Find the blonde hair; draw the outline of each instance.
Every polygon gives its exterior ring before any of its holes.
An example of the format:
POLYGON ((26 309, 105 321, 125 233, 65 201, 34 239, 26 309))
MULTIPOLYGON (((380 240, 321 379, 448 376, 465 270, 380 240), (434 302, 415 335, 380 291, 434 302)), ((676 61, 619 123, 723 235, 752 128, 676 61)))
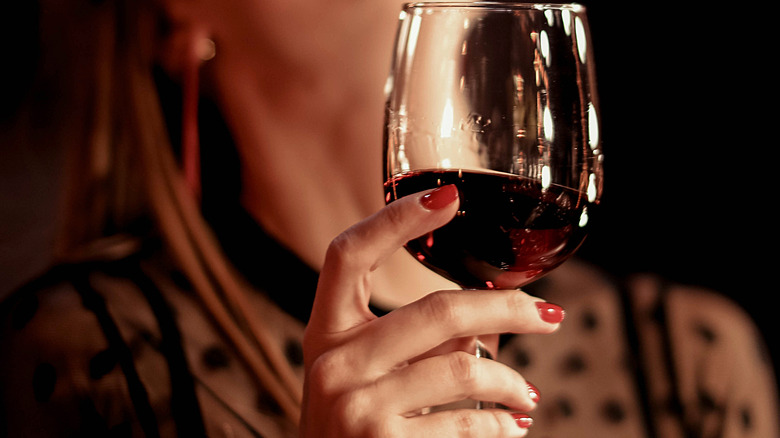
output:
POLYGON ((130 225, 142 218, 151 218, 173 260, 189 279, 208 313, 255 377, 260 387, 271 395, 289 419, 297 424, 300 415, 301 385, 277 344, 271 339, 263 322, 247 314, 245 287, 224 255, 200 212, 198 203, 186 185, 171 148, 152 72, 155 45, 158 41, 161 12, 154 0, 113 0, 100 2, 43 2, 48 3, 68 3, 66 11, 47 10, 42 17, 42 83, 55 92, 48 96, 52 104, 48 112, 53 122, 53 136, 41 135, 40 141, 58 141, 66 148, 68 163, 61 229, 56 247, 59 258, 69 261, 99 258, 119 258, 137 246, 137 239, 126 232, 130 225))

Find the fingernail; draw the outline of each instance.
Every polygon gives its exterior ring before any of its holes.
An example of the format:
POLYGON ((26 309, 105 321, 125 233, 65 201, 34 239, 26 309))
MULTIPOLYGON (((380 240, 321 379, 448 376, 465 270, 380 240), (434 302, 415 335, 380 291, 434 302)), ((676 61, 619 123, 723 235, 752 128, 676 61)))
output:
POLYGON ((420 202, 425 209, 432 210, 441 209, 455 201, 458 197, 458 189, 452 184, 440 187, 428 193, 421 198, 420 202))
POLYGON ((533 419, 529 416, 525 414, 519 413, 513 413, 511 414, 517 425, 519 427, 523 429, 527 429, 531 427, 533 423, 533 419))
POLYGON ((538 390, 534 385, 529 382, 527 382, 527 386, 530 398, 535 403, 539 403, 540 399, 540 393, 538 390))
POLYGON ((563 320, 565 316, 565 312, 561 307, 554 304, 543 302, 537 302, 536 305, 542 320, 548 323, 553 323, 551 324, 559 323, 563 320))

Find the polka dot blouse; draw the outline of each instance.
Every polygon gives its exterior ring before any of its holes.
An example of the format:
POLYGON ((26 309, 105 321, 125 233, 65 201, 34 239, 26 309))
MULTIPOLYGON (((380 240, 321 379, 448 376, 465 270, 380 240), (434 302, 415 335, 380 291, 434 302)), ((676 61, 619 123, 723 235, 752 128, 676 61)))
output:
MULTIPOLYGON (((252 378, 209 320, 184 279, 174 270, 133 260, 60 267, 18 291, 0 306, 0 437, 136 436, 183 437, 296 437, 295 425, 287 423, 271 399, 255 387, 252 378)), ((710 292, 666 284, 653 277, 638 277, 624 283, 611 282, 591 267, 571 261, 527 290, 565 308, 567 317, 559 331, 552 335, 504 335, 497 359, 514 367, 542 393, 529 437, 544 438, 626 437, 635 438, 778 437, 778 411, 774 375, 752 322, 730 302, 710 292)), ((276 342, 300 377, 302 373, 301 339, 305 323, 284 305, 259 292, 252 294, 253 312, 270 323, 276 342)))

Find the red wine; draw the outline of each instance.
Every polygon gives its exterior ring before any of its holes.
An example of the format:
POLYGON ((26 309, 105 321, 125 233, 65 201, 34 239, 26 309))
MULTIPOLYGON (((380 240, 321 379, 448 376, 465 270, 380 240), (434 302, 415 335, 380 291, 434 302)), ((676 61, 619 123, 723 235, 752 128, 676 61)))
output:
POLYGON ((460 207, 454 219, 445 226, 408 242, 405 246, 408 251, 427 267, 465 288, 487 289, 500 288, 519 288, 555 268, 573 254, 587 235, 587 198, 582 192, 554 185, 544 190, 539 181, 507 174, 452 170, 431 170, 405 173, 388 180, 384 187, 387 203, 416 192, 454 183, 459 189, 460 207))

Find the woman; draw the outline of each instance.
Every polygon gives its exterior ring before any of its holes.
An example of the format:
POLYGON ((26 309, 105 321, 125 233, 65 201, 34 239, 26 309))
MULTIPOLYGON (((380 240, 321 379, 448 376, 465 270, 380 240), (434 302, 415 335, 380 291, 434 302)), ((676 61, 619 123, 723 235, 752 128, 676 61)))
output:
MULTIPOLYGON (((54 267, 9 297, 2 307, 2 423, 8 436, 58 436, 69 434, 180 436, 525 436, 534 414, 536 432, 652 436, 683 424, 688 432, 704 424, 696 409, 683 409, 684 416, 642 420, 659 408, 641 403, 653 399, 633 385, 635 375, 625 368, 614 374, 615 360, 632 353, 622 338, 612 342, 623 327, 619 317, 603 320, 593 315, 624 315, 614 285, 592 272, 572 264, 537 287, 579 320, 617 322, 605 332, 566 325, 555 335, 564 315, 562 308, 516 290, 476 294, 434 290, 453 288, 396 251, 405 240, 448 222, 457 208, 457 194, 449 188, 417 194, 381 210, 380 160, 381 93, 398 6, 396 2, 331 5, 298 1, 225 3, 216 1, 153 0, 85 2, 45 0, 41 2, 41 57, 34 92, 8 130, 15 141, 63 148, 69 161, 54 267), (614 378, 578 380, 542 364, 567 352, 545 340, 560 334, 556 343, 611 346, 579 360, 614 378), (523 332, 524 337, 506 337, 498 361, 479 360, 468 354, 475 335, 523 332), (455 410, 418 415, 429 407, 466 398, 493 400, 508 406, 506 410, 455 410), (582 404, 605 408, 617 421, 603 422, 574 415, 582 404), (528 367, 545 400, 516 370, 502 363, 528 367), (627 404, 602 404, 594 395, 608 395, 627 404)), ((774 430, 772 391, 753 392, 758 411, 750 410, 756 434, 774 430)), ((656 290, 646 286, 643 300, 625 307, 646 309, 656 290)), ((753 389, 770 380, 762 367, 747 388, 753 389)), ((737 349, 736 357, 749 361, 754 350, 737 349)), ((647 357, 660 344, 650 339, 647 357)), ((736 328, 736 339, 748 336, 736 328)))
MULTIPOLYGON (((379 125, 379 115, 332 121, 346 109, 376 101, 382 84, 358 85, 355 93, 342 95, 343 85, 378 75, 319 67, 323 61, 338 68, 340 60, 353 58, 367 40, 351 40, 378 23, 388 30, 374 34, 385 44, 395 20, 381 18, 398 4, 346 9, 358 19, 350 36, 327 32, 353 22, 343 11, 327 8, 317 10, 288 2, 274 4, 247 2, 240 8, 225 8, 218 2, 41 2, 41 77, 33 90, 47 106, 25 107, 11 129, 65 149, 68 165, 62 222, 56 249, 57 266, 16 293, 4 304, 3 421, 9 436, 90 433, 289 436, 295 434, 302 408, 304 436, 361 435, 374 426, 405 434, 404 429, 453 431, 460 423, 441 413, 415 422, 401 415, 436 401, 481 392, 525 412, 534 405, 521 375, 494 362, 487 381, 446 382, 438 394, 419 387, 420 400, 407 400, 402 382, 456 364, 469 368, 477 364, 469 355, 437 355, 417 372, 414 365, 389 373, 451 337, 486 331, 477 321, 446 321, 430 325, 432 333, 399 349, 386 335, 417 327, 419 318, 475 305, 476 296, 445 294, 376 321, 367 304, 387 306, 399 298, 366 289, 369 273, 408 238, 445 222, 458 206, 452 190, 421 194, 382 212, 341 235, 322 264, 328 242, 349 225, 378 209, 379 185, 357 184, 350 178, 378 178, 379 155, 354 152, 369 149, 360 136, 379 125), (291 247, 302 260, 293 270, 270 272, 285 281, 283 295, 311 301, 314 268, 323 274, 305 341, 305 372, 298 356, 303 324, 272 303, 274 282, 261 294, 233 270, 199 213, 199 179, 188 179, 197 145, 192 108, 201 87, 224 116, 240 158, 241 192, 227 191, 216 196, 234 198, 235 224, 250 216, 283 246, 249 248, 272 258, 288 257, 279 247, 291 247), (375 380, 379 372, 394 391, 377 394, 386 401, 365 406, 386 411, 333 415, 333 409, 375 380), (157 95, 175 89, 181 83, 181 139, 177 123, 170 118, 172 149, 157 95), (346 367, 327 373, 338 361, 371 358, 370 367, 351 371, 345 383, 346 367), (312 44, 290 44, 283 33, 294 29, 319 34, 294 36, 312 44), (204 62, 207 37, 217 45, 217 57, 204 62), (306 403, 301 407, 303 373, 309 374, 306 403), (50 114, 51 128, 30 129, 50 114), (180 142, 183 179, 173 154, 180 142), (387 345, 383 355, 370 353, 378 341, 387 345), (331 46, 346 50, 330 54, 331 46)), ((558 325, 541 319, 533 298, 515 291, 496 295, 497 301, 518 303, 496 329, 550 332, 558 325), (529 314, 517 321, 517 311, 529 314)), ((455 417, 481 421, 509 436, 521 436, 529 423, 520 413, 470 413, 455 417)), ((206 180, 201 193, 206 212, 231 204, 215 201, 206 180)))

